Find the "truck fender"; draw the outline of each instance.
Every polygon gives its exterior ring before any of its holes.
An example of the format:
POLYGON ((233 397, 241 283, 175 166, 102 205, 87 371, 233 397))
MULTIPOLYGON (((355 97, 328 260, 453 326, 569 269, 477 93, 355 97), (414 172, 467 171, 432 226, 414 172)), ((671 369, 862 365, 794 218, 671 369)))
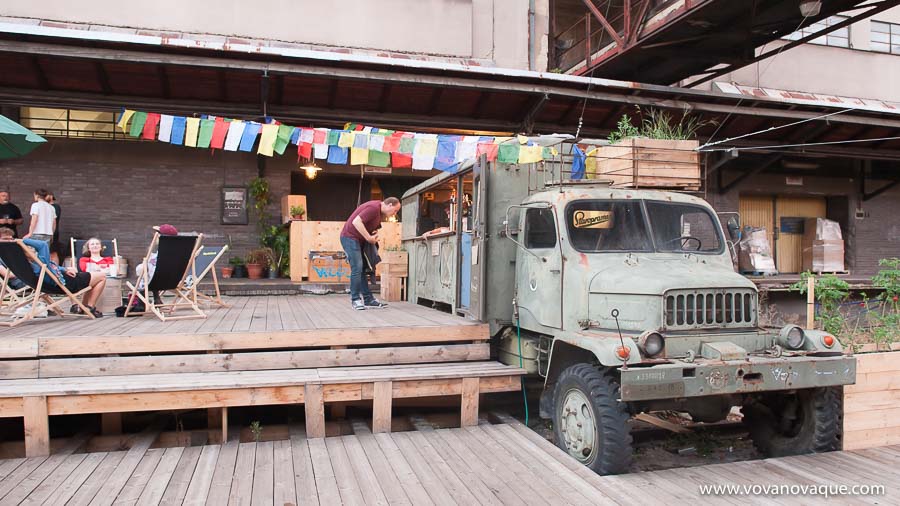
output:
MULTIPOLYGON (((625 362, 616 356, 616 349, 622 345, 622 341, 605 337, 590 337, 581 335, 556 337, 552 342, 547 373, 543 390, 540 401, 540 415, 545 418, 552 418, 553 391, 555 387, 556 379, 564 370, 572 365, 580 363, 594 364, 611 368, 621 367, 625 362)), ((640 352, 634 340, 626 337, 623 341, 630 351, 627 363, 632 364, 641 362, 640 352)))

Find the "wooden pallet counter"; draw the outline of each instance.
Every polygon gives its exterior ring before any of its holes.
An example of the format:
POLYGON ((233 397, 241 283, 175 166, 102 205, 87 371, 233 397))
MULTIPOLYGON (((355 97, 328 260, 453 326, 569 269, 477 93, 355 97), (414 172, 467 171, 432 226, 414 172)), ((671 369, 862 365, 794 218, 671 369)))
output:
POLYGON ((900 352, 882 352, 857 354, 857 384, 844 387, 844 435, 843 446, 845 450, 869 448, 900 444, 900 352))
MULTIPOLYGON (((340 242, 340 233, 345 222, 331 221, 291 221, 290 226, 290 276, 292 281, 299 282, 309 275, 309 251, 343 251, 340 242)), ((400 222, 383 222, 380 233, 379 248, 382 252, 389 247, 400 249, 400 222)))

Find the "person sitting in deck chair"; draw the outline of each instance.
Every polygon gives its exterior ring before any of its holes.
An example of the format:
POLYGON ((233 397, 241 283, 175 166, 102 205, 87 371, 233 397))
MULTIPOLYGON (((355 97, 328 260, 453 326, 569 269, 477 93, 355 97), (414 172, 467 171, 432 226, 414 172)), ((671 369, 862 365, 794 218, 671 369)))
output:
MULTIPOLYGON (((38 260, 46 266, 49 270, 69 292, 76 294, 87 289, 83 294, 82 300, 84 307, 88 309, 94 318, 103 317, 102 313, 97 310, 95 306, 105 287, 106 277, 99 273, 78 273, 74 267, 64 268, 50 261, 49 245, 46 241, 33 239, 23 239, 23 243, 33 249, 38 260)), ((12 230, 7 229, 0 229, 0 240, 13 240, 12 230)), ((31 262, 32 269, 36 275, 41 274, 42 266, 36 262, 31 262)), ((75 305, 71 311, 76 314, 85 314, 79 306, 75 305)), ((51 287, 57 283, 47 279, 48 287, 51 287)))
MULTIPOLYGON (((151 282, 155 271, 158 257, 158 253, 155 249, 149 255, 146 262, 147 274, 147 280, 151 282)), ((174 226, 169 224, 163 224, 152 228, 161 235, 165 235, 178 236, 178 231, 174 226)), ((143 291, 143 281, 142 274, 145 267, 144 262, 135 267, 135 273, 139 280, 137 288, 143 291)), ((162 304, 159 291, 152 291, 153 300, 155 304, 162 304)))

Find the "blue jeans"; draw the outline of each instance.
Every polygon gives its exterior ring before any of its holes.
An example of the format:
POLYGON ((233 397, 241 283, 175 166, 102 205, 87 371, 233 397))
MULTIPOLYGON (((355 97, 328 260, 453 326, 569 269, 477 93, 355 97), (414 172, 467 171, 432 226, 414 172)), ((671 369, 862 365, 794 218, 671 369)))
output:
POLYGON ((375 299, 369 288, 368 280, 364 273, 364 266, 362 254, 362 244, 357 240, 352 238, 342 237, 340 239, 343 249, 347 256, 351 271, 350 278, 350 291, 351 301, 361 299, 365 302, 369 302, 375 299))

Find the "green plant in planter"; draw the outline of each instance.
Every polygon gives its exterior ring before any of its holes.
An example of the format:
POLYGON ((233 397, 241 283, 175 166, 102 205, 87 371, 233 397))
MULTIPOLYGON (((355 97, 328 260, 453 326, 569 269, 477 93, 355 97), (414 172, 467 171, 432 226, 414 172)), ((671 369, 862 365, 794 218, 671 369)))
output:
POLYGON ((269 226, 261 235, 261 243, 272 251, 272 257, 268 268, 276 270, 281 275, 286 274, 289 267, 290 245, 290 240, 288 228, 277 226, 269 226))
POLYGON ((290 215, 293 217, 302 218, 305 214, 305 209, 301 206, 291 206, 290 209, 290 215))
POLYGON ((249 183, 248 188, 250 196, 253 200, 253 206, 257 220, 257 228, 261 234, 272 218, 268 211, 268 207, 271 203, 270 183, 264 178, 258 177, 253 179, 249 183))
POLYGON ((883 291, 876 297, 880 302, 881 310, 870 314, 870 319, 873 326, 873 337, 876 343, 889 345, 900 339, 900 258, 880 259, 879 264, 882 268, 872 279, 873 285, 883 291))
POLYGON ((238 256, 231 256, 228 262, 230 266, 241 266, 245 265, 244 259, 238 256))
POLYGON ((636 107, 637 113, 641 118, 640 126, 635 126, 627 114, 622 116, 617 123, 617 129, 609 133, 608 140, 612 145, 624 139, 637 137, 664 140, 687 140, 696 139, 699 129, 708 125, 715 125, 715 121, 705 121, 695 116, 684 113, 676 120, 669 112, 651 107, 643 111, 640 107, 636 107))
MULTIPOLYGON (((819 306, 819 311, 815 318, 825 331, 837 335, 843 334, 844 327, 846 320, 845 316, 841 311, 841 305, 849 299, 850 287, 847 282, 832 274, 820 275, 815 280, 815 299, 819 306)), ((797 290, 802 294, 807 294, 807 279, 813 274, 808 271, 801 274, 801 280, 789 287, 793 290, 797 290)))
POLYGON ((268 266, 273 256, 273 253, 271 249, 266 247, 267 248, 260 248, 252 250, 247 256, 246 261, 247 265, 261 265, 268 266))

